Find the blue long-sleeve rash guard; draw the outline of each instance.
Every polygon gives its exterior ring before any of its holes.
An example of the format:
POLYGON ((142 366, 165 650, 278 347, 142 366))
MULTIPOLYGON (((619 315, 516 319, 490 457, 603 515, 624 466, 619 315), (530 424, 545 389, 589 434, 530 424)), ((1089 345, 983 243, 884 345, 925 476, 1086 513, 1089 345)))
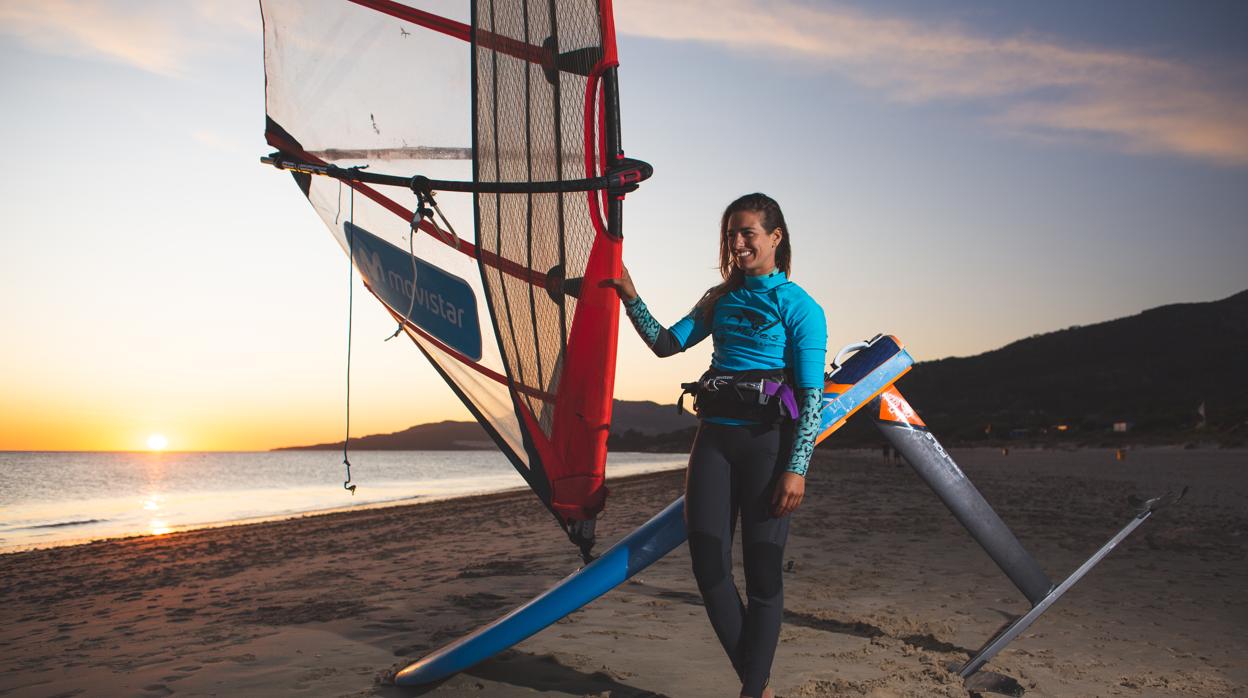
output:
POLYGON ((627 312, 639 332, 657 354, 664 357, 687 349, 712 335, 714 346, 711 368, 731 372, 762 369, 792 369, 799 398, 799 423, 789 470, 805 475, 818 426, 818 414, 824 382, 827 337, 826 320, 822 308, 802 289, 778 270, 766 275, 745 277, 744 286, 728 293, 719 299, 709 320, 695 309, 670 328, 664 329, 653 319, 639 297, 626 303, 627 312))
POLYGON ((778 270, 768 275, 745 277, 744 286, 725 295, 717 302, 712 320, 708 322, 695 310, 668 329, 683 351, 713 334, 714 350, 711 363, 713 369, 733 372, 750 370, 792 368, 797 388, 823 388, 827 337, 826 320, 822 309, 807 293, 778 270))

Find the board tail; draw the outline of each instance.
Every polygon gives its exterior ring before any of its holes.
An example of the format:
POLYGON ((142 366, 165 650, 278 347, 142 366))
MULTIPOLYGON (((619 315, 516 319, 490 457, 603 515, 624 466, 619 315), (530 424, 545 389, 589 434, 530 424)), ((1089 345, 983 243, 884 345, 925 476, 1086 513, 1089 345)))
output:
POLYGON ((1055 586, 1037 562, 1018 540, 927 427, 914 409, 895 387, 888 387, 875 400, 870 409, 874 422, 889 442, 904 457, 1032 605, 1028 612, 1012 620, 982 646, 957 672, 964 679, 972 675, 1025 630, 1158 508, 1182 497, 1183 493, 1171 494, 1146 501, 1135 517, 1061 583, 1055 586))

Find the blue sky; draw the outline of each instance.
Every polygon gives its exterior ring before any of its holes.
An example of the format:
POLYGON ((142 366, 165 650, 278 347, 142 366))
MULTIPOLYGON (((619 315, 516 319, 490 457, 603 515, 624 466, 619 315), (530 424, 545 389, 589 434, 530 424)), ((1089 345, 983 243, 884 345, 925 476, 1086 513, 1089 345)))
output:
MULTIPOLYGON (((979 353, 1032 334, 1114 318, 1166 303, 1215 300, 1248 287, 1248 7, 1230 2, 834 3, 622 0, 617 4, 624 143, 629 154, 653 162, 657 175, 627 202, 625 260, 657 317, 674 323, 715 280, 716 224, 723 205, 742 192, 764 190, 784 205, 796 251, 795 276, 827 310, 833 346, 885 331, 899 335, 920 359, 979 353)), ((263 167, 263 72, 258 8, 250 1, 167 3, 0 1, 0 127, 8 157, 0 203, 9 216, 3 231, 0 373, 0 448, 138 448, 151 432, 167 433, 173 448, 258 448, 341 437, 346 334, 346 259, 286 176, 263 167)), ((371 433, 467 414, 411 345, 383 341, 393 324, 371 298, 357 294, 352 432, 371 433)), ((622 335, 617 397, 669 401, 709 360, 709 345, 661 362, 627 328, 622 335)))

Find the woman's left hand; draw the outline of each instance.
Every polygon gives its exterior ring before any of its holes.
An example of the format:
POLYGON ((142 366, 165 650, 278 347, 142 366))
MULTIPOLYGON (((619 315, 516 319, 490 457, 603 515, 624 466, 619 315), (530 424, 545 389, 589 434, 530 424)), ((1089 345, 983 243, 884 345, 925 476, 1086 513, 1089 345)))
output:
POLYGON ((799 506, 804 496, 805 478, 793 472, 783 472, 775 485, 772 501, 772 513, 777 518, 793 513, 799 506))
POLYGON ((622 301, 630 301, 638 296, 637 292, 627 267, 621 266, 621 274, 619 277, 607 278, 600 282, 600 287, 609 287, 614 289, 622 301))

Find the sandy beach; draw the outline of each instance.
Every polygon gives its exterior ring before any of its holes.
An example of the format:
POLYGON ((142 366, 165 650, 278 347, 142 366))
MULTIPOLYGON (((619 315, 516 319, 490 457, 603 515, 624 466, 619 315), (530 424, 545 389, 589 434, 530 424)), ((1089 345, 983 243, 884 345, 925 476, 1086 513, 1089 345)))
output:
MULTIPOLYGON (((386 683, 392 671, 520 604, 578 567, 577 556, 536 499, 524 492, 80 545, 0 556, 0 696, 140 695, 355 696, 413 695, 386 683)), ((1127 494, 1151 495, 1190 484, 1188 498, 1154 516, 986 668, 1031 696, 1248 696, 1248 452, 1148 448, 1116 463, 1110 451, 954 451, 959 463, 1055 580, 1063 578, 1132 517, 1127 494)), ((885 464, 877 453, 820 451, 812 468, 806 502, 797 514, 787 553, 786 618, 772 678, 778 696, 965 696, 974 693, 946 668, 963 660, 1027 603, 908 467, 885 464)), ((637 578, 499 657, 419 694, 442 696, 734 696, 738 687, 706 621, 683 546, 637 578)), ((601 550, 670 502, 682 489, 681 471, 617 480, 600 526, 601 550)))

